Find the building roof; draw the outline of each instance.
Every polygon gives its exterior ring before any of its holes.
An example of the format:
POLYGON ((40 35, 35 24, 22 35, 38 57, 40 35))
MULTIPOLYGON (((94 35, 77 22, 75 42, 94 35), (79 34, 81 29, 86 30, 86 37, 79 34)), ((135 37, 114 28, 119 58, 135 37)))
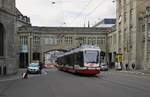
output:
POLYGON ((116 19, 114 18, 104 18, 104 19, 95 24, 93 27, 111 27, 115 25, 116 23, 116 19))

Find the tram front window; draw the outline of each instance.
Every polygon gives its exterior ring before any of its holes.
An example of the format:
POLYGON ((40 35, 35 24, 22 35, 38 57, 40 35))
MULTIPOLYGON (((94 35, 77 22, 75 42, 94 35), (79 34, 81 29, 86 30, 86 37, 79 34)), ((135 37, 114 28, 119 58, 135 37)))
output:
POLYGON ((87 63, 98 63, 99 61, 99 52, 97 51, 85 51, 84 56, 84 62, 87 63))

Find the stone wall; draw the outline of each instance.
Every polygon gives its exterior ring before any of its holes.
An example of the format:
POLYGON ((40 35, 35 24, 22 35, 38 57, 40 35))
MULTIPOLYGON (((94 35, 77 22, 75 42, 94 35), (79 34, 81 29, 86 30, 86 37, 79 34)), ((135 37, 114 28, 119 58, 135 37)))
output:
POLYGON ((12 74, 16 72, 16 52, 15 47, 16 49, 15 42, 15 30, 16 32, 15 23, 16 19, 15 18, 15 0, 5 0, 1 1, 3 5, 1 5, 0 10, 0 23, 3 25, 4 29, 4 56, 1 56, 0 59, 0 66, 2 70, 0 70, 2 73, 0 74, 4 73, 3 70, 4 72, 4 68, 3 68, 4 66, 6 70, 6 74, 12 74))

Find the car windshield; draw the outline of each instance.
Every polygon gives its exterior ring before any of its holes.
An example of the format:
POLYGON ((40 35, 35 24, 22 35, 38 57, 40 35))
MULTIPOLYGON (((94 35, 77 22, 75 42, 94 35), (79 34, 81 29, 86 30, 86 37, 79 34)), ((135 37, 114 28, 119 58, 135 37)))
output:
POLYGON ((85 50, 84 57, 84 62, 87 63, 98 63, 99 61, 99 55, 98 51, 87 50, 86 52, 85 50))
POLYGON ((39 66, 38 63, 33 63, 29 64, 29 67, 38 67, 39 66))

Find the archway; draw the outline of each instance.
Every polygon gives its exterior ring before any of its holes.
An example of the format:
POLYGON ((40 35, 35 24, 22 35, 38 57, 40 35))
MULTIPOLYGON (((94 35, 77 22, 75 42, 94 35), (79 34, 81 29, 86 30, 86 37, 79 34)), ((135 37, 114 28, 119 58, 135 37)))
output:
POLYGON ((4 28, 3 24, 0 23, 0 56, 4 56, 4 28))
POLYGON ((63 53, 68 51, 64 49, 52 49, 50 50, 49 50, 45 52, 44 53, 44 57, 43 61, 45 65, 52 64, 50 65, 54 64, 53 65, 57 63, 55 62, 58 55, 62 54, 63 53))

